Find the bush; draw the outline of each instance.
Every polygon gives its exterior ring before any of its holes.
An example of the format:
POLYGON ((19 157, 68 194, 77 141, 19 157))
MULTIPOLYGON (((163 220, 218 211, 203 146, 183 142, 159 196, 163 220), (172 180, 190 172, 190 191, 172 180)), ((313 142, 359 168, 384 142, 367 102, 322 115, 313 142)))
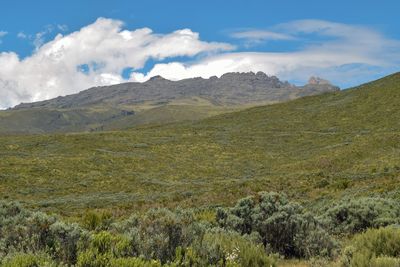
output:
POLYGON ((56 267, 57 265, 49 256, 43 253, 31 254, 33 253, 17 253, 12 255, 8 255, 3 261, 1 265, 3 267, 36 267, 41 266, 52 267, 56 267))
POLYGON ((233 208, 226 210, 219 209, 216 216, 216 220, 221 227, 235 230, 242 234, 248 234, 254 232, 258 233, 265 248, 272 252, 281 254, 290 257, 300 257, 325 256, 329 257, 333 255, 336 247, 336 243, 325 231, 314 217, 306 213, 301 205, 289 202, 285 195, 274 193, 267 193, 263 192, 258 194, 256 198, 247 198, 240 200, 233 208))
POLYGON ((190 211, 177 210, 176 213, 166 209, 150 209, 143 217, 139 218, 135 216, 120 224, 114 227, 121 231, 129 238, 131 246, 134 250, 132 256, 138 256, 142 255, 147 259, 159 259, 163 263, 174 260, 175 252, 178 247, 187 247, 195 240, 204 234, 205 228, 202 224, 195 222, 193 213, 190 211))
POLYGON ((195 242, 191 247, 184 249, 178 249, 176 258, 174 262, 177 266, 247 266, 251 267, 266 266, 276 266, 276 260, 266 254, 261 244, 259 245, 253 243, 252 241, 236 232, 231 232, 220 229, 215 229, 206 233, 200 242, 195 242))
POLYGON ((24 252, 28 251, 32 253, 40 253, 44 251, 54 258, 58 263, 74 264, 76 260, 78 242, 85 233, 77 224, 67 224, 59 221, 56 217, 47 215, 40 212, 33 212, 25 210, 17 203, 8 203, 0 202, 0 259, 9 254, 17 252, 24 252))
POLYGON ((360 198, 362 199, 350 200, 345 200, 327 210, 321 219, 324 222, 331 233, 340 234, 354 234, 365 230, 368 228, 377 228, 394 224, 399 223, 400 213, 400 205, 397 201, 379 198, 360 198))
POLYGON ((97 233, 93 233, 88 240, 86 244, 81 244, 81 252, 78 257, 77 265, 80 266, 89 267, 93 266, 94 267, 109 266, 114 259, 122 258, 131 254, 129 242, 127 238, 121 235, 114 235, 106 231, 102 231, 97 233))
POLYGON ((89 211, 84 214, 84 216, 82 222, 82 226, 91 231, 99 231, 108 230, 109 228, 112 223, 112 214, 111 214, 107 212, 101 212, 89 211))
POLYGON ((53 250, 56 258, 61 262, 67 263, 71 264, 76 263, 78 251, 78 244, 82 237, 87 234, 76 224, 67 224, 63 222, 56 222, 50 226, 50 231, 54 239, 53 250))
POLYGON ((157 260, 147 260, 130 256, 133 252, 128 239, 124 236, 120 235, 116 235, 106 231, 102 231, 97 233, 93 233, 87 243, 78 257, 78 261, 77 266, 84 267, 143 267, 162 267, 161 262, 157 260))
POLYGON ((368 266, 398 266, 400 258, 400 229, 392 227, 385 227, 387 228, 373 229, 369 229, 364 233, 356 235, 352 240, 349 246, 345 248, 342 254, 342 262, 344 266, 355 266, 359 267, 368 266))

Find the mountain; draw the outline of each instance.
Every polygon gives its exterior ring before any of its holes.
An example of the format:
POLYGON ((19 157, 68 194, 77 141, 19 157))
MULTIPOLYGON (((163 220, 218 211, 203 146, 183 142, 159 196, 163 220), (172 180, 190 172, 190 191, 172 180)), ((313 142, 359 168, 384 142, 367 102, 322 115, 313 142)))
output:
POLYGON ((157 76, 144 83, 127 83, 109 86, 91 88, 76 94, 33 103, 24 103, 4 112, 0 112, 0 132, 26 132, 30 133, 79 131, 120 129, 142 124, 171 122, 186 120, 195 120, 252 106, 286 101, 301 97, 340 90, 326 82, 321 83, 315 82, 299 87, 280 81, 276 76, 268 76, 263 72, 251 73, 226 73, 219 78, 213 77, 208 79, 196 78, 172 81, 157 76))
POLYGON ((368 196, 383 196, 400 200, 400 72, 373 82, 349 89, 294 100, 283 103, 255 107, 231 113, 227 113, 196 121, 189 121, 136 127, 129 130, 106 132, 38 135, 0 135, 0 176, 1 182, 0 195, 6 198, 19 200, 27 205, 60 212, 64 214, 78 214, 82 209, 91 208, 105 209, 121 214, 151 207, 197 207, 232 204, 239 198, 261 191, 279 191, 311 208, 338 198, 368 196))

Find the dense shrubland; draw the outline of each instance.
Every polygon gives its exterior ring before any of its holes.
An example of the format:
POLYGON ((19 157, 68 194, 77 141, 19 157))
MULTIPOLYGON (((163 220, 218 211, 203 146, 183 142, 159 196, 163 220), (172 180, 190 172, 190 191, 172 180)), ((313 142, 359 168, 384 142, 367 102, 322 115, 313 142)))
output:
POLYGON ((305 259, 315 263, 339 262, 343 266, 400 266, 400 230, 396 227, 399 217, 400 203, 389 199, 373 198, 363 198, 339 202, 329 207, 321 207, 320 211, 312 214, 299 204, 288 200, 284 194, 259 192, 259 194, 241 199, 232 207, 206 211, 187 209, 151 209, 143 214, 134 214, 128 218, 120 221, 114 221, 109 213, 87 212, 78 223, 65 222, 56 216, 28 210, 13 202, 0 202, 0 257, 2 266, 51 266, 72 265, 89 267, 93 266, 276 266, 280 259, 287 258, 305 259))

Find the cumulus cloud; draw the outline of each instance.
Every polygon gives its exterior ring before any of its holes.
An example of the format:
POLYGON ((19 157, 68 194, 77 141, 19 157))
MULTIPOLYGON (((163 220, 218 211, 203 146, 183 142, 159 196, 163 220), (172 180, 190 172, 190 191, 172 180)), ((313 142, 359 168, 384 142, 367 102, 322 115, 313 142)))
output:
POLYGON ((145 81, 154 76, 159 75, 172 80, 194 77, 207 78, 214 75, 219 76, 227 72, 263 71, 270 75, 276 75, 281 78, 301 83, 307 80, 310 75, 319 75, 343 86, 351 85, 371 79, 374 73, 385 74, 390 70, 394 70, 400 64, 400 42, 386 37, 378 31, 361 26, 344 24, 318 20, 306 20, 294 21, 259 30, 237 31, 233 37, 244 40, 291 42, 297 44, 297 48, 283 52, 243 52, 232 44, 201 41, 199 34, 189 29, 183 29, 165 34, 158 34, 147 28, 131 30, 124 29, 123 22, 116 20, 100 18, 96 22, 66 35, 59 34, 51 41, 45 43, 44 36, 52 30, 64 30, 68 28, 55 26, 29 38, 38 40, 36 48, 32 55, 22 59, 14 52, 0 52, 0 108, 6 108, 22 102, 36 101, 73 93, 94 86, 108 85, 128 81, 145 81), (150 59, 157 63, 145 74, 142 69, 150 59), (133 70, 129 79, 124 79, 122 73, 128 68, 133 70), (177 56, 186 60, 176 61, 177 56))
POLYGON ((192 57, 199 54, 214 53, 233 49, 233 45, 222 43, 200 41, 199 34, 187 29, 178 30, 168 34, 157 34, 146 28, 139 29, 131 31, 123 29, 123 22, 116 20, 99 18, 96 22, 68 35, 58 34, 55 39, 47 43, 41 42, 43 35, 48 33, 50 29, 36 35, 37 47, 34 53, 29 57, 22 59, 14 52, 0 52, 0 108, 10 107, 21 102, 36 101, 77 92, 86 88, 94 86, 108 85, 123 82, 122 72, 126 68, 141 69, 150 58, 157 60, 163 60, 167 58, 182 56, 192 57), (86 71, 82 71, 82 65, 86 66, 86 71))

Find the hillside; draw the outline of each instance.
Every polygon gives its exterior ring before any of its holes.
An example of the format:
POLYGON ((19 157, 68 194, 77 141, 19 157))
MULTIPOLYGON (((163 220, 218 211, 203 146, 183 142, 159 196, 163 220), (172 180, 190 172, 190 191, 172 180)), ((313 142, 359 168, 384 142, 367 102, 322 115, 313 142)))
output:
POLYGON ((0 195, 9 199, 16 199, 32 206, 59 212, 65 215, 79 213, 81 209, 91 208, 110 209, 117 215, 151 206, 203 206, 232 204, 238 198, 260 191, 281 191, 309 206, 317 205, 330 199, 346 196, 383 195, 399 198, 400 154, 400 72, 379 80, 350 89, 321 95, 302 98, 284 103, 252 108, 237 112, 220 115, 195 122, 182 122, 163 125, 143 126, 124 131, 67 134, 0 136, 1 157, 0 166, 0 195))
POLYGON ((215 77, 208 79, 197 78, 174 81, 167 80, 159 76, 155 77, 144 83, 128 83, 110 86, 91 88, 76 94, 34 103, 24 103, 6 111, 0 112, 0 133, 33 133, 90 131, 120 129, 145 124, 172 122, 188 120, 197 120, 219 114, 242 109, 253 106, 286 101, 304 96, 319 94, 337 90, 339 88, 313 78, 309 84, 299 87, 281 81, 273 76, 268 76, 262 72, 256 73, 226 73, 219 78, 215 77))

